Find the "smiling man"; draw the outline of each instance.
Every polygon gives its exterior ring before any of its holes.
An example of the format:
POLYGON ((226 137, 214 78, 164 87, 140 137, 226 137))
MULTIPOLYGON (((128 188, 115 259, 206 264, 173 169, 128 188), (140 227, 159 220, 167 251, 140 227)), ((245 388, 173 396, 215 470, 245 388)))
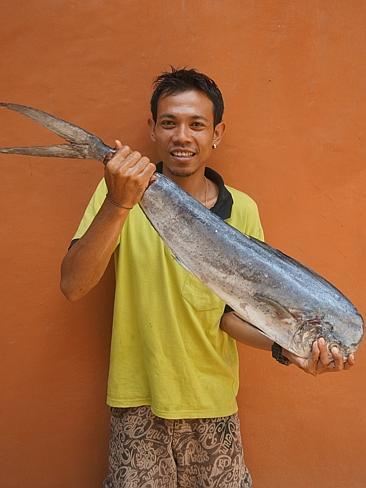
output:
MULTIPOLYGON (((224 185, 221 175, 206 166, 212 151, 220 145, 225 127, 222 119, 224 106, 221 93, 213 80, 195 70, 173 70, 157 77, 151 101, 150 133, 161 162, 156 167, 147 157, 116 140, 117 152, 105 167, 105 176, 94 193, 62 265, 61 289, 70 300, 80 299, 99 282, 113 254, 115 258, 116 286, 107 404, 112 408, 109 471, 103 487, 222 488, 251 487, 251 478, 244 461, 236 399, 238 388, 238 358, 234 337, 254 347, 271 350, 271 342, 233 314, 222 301, 176 262, 146 218, 138 204, 148 184, 154 184, 154 171, 160 171, 169 177, 205 206, 245 234, 264 239, 256 204, 249 196, 224 185)), ((329 362, 326 345, 320 341, 314 344, 312 357, 305 361, 277 348, 273 354, 281 363, 291 362, 310 373, 327 371, 329 362)), ((343 369, 343 361, 338 351, 333 351, 334 371, 343 369)), ((354 364, 351 357, 347 366, 354 364)))

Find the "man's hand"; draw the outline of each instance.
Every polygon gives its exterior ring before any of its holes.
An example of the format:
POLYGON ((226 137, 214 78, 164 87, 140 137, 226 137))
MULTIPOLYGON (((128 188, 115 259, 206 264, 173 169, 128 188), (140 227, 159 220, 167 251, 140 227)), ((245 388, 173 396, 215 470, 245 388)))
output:
POLYGON ((140 200, 149 183, 153 181, 156 168, 147 157, 143 157, 140 153, 132 151, 128 146, 122 146, 121 141, 116 141, 117 151, 105 166, 105 178, 108 189, 108 195, 87 231, 69 250, 62 263, 61 276, 61 290, 68 299, 72 301, 79 299, 90 291, 99 281, 103 275, 113 252, 116 247, 116 243, 131 208, 140 200))
POLYGON ((330 372, 337 372, 350 369, 355 363, 355 359, 353 354, 350 354, 346 360, 343 357, 339 350, 335 345, 329 353, 327 345, 324 339, 321 338, 313 343, 313 345, 310 357, 306 359, 299 357, 288 351, 283 351, 283 354, 289 359, 292 364, 294 364, 306 372, 314 375, 330 372))
POLYGON ((142 156, 138 151, 133 151, 127 146, 123 146, 121 142, 117 140, 116 145, 117 150, 114 156, 108 162, 105 167, 105 178, 108 189, 108 199, 117 206, 128 209, 131 208, 140 201, 144 192, 150 183, 154 179, 153 175, 156 169, 155 165, 150 162, 149 158, 142 156))

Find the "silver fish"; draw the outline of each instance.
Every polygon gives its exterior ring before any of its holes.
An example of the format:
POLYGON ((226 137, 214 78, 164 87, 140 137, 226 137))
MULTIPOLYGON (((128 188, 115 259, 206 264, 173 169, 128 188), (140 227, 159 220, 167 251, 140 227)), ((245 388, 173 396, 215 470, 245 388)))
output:
MULTIPOLYGON (((305 358, 309 356, 312 344, 318 337, 324 337, 330 347, 337 345, 345 358, 356 350, 363 336, 363 319, 349 300, 329 282, 300 263, 268 245, 237 231, 190 196, 174 183, 162 175, 157 175, 156 180, 145 192, 140 205, 148 219, 181 264, 196 276, 233 309, 239 317, 250 323, 268 337, 293 353, 305 358)), ((75 125, 32 107, 9 103, 0 103, 0 107, 16 111, 38 122, 71 143, 51 146, 0 148, 0 152, 27 155, 93 159, 100 160, 105 164, 115 151, 96 136, 75 125)))
POLYGON ((162 175, 157 175, 157 180, 146 190, 140 205, 149 220, 179 262, 229 305, 243 319, 259 329, 262 333, 288 350, 301 357, 309 357, 313 341, 323 336, 330 348, 337 345, 345 357, 356 350, 363 334, 363 320, 351 302, 329 282, 300 263, 268 245, 241 233, 208 210, 174 183, 162 175))

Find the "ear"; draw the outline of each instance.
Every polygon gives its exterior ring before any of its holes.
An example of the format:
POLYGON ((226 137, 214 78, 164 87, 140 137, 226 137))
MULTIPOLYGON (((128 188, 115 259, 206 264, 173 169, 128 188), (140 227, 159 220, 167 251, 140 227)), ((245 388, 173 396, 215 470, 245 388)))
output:
POLYGON ((221 141, 222 140, 225 129, 225 123, 223 122, 221 122, 217 124, 214 129, 214 134, 212 143, 217 145, 215 146, 218 146, 221 141))
POLYGON ((155 129, 155 125, 156 125, 153 119, 151 118, 148 119, 148 124, 150 131, 150 136, 153 142, 156 142, 155 129))

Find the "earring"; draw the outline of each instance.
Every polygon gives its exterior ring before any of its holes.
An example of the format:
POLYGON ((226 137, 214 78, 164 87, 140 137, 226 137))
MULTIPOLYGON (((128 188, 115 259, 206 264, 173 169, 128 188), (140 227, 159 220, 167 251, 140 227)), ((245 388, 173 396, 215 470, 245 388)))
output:
POLYGON ((215 149, 217 148, 217 144, 215 143, 213 143, 212 148, 215 149))

